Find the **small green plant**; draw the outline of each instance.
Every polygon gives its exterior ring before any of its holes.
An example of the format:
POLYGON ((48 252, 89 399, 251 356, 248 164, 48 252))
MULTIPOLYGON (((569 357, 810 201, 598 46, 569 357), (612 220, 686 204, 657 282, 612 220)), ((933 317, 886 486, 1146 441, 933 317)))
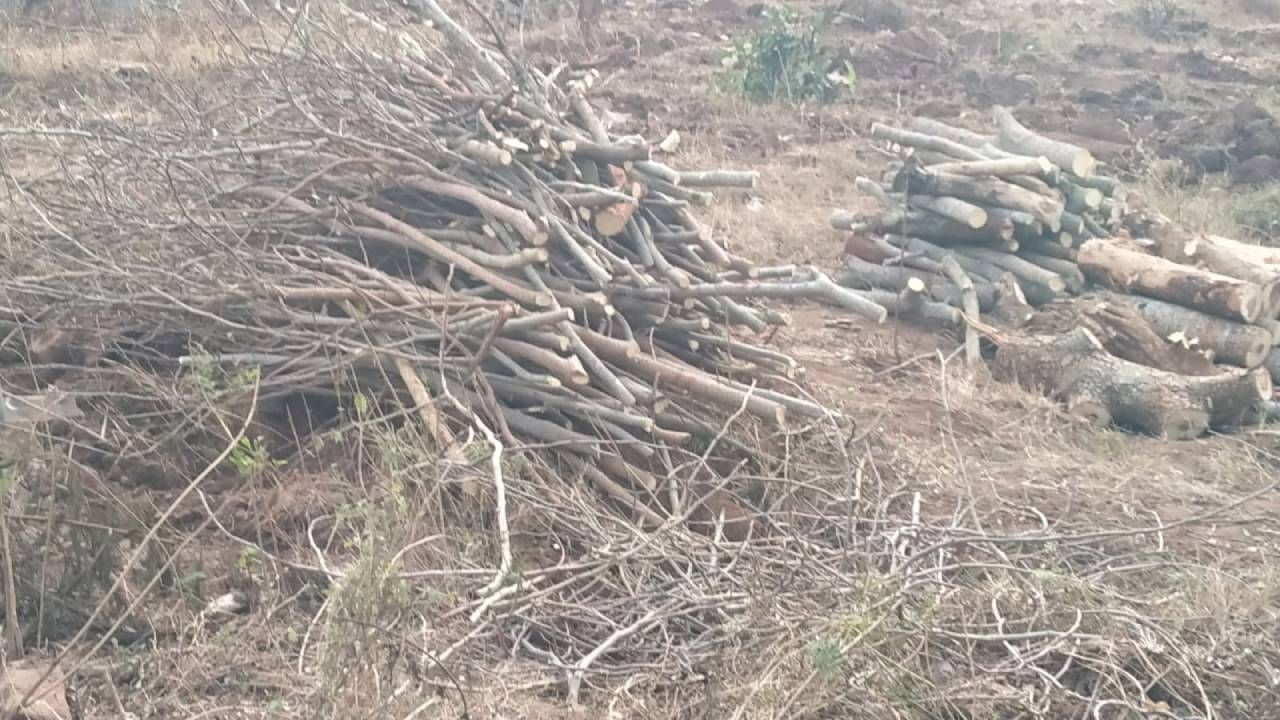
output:
POLYGON ((726 68, 720 79, 727 90, 741 93, 753 101, 768 102, 778 101, 797 102, 808 100, 828 102, 836 97, 841 87, 847 87, 851 93, 856 89, 856 74, 848 62, 840 63, 830 51, 821 45, 818 37, 830 18, 828 14, 805 16, 790 8, 767 9, 765 25, 744 39, 737 41, 721 62, 726 68))
POLYGON ((228 461, 242 477, 248 478, 255 477, 270 468, 282 466, 286 461, 271 458, 263 438, 260 436, 256 438, 243 437, 229 456, 228 461))
POLYGON ((809 660, 815 671, 824 682, 834 682, 839 680, 844 674, 846 667, 846 660, 838 637, 831 635, 822 635, 811 643, 808 648, 809 660))

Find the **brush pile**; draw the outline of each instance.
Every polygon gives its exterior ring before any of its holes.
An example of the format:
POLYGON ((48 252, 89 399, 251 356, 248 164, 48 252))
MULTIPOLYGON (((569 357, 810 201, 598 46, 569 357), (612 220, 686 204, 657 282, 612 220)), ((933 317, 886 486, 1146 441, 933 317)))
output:
MULTIPOLYGON (((354 490, 395 466, 393 483, 429 489, 430 508, 410 507, 439 530, 427 548, 412 537, 394 558, 458 589, 460 612, 486 635, 512 638, 499 652, 572 663, 571 695, 586 676, 652 666, 669 677, 730 641, 712 631, 745 609, 745 574, 795 573, 786 544, 729 572, 717 563, 719 543, 764 536, 768 525, 743 497, 744 476, 788 478, 794 461, 772 454, 809 443, 793 433, 831 425, 832 411, 801 396, 790 356, 738 338, 736 329, 760 333, 787 321, 761 298, 815 298, 883 322, 886 310, 812 269, 754 267, 711 237, 692 209, 712 201, 708 189, 752 187, 754 172, 674 170, 645 139, 612 134, 586 97, 592 74, 566 67, 547 73, 478 42, 432 2, 412 3, 447 42, 439 48, 346 7, 318 10, 297 26, 302 36, 249 51, 247 72, 227 72, 213 88, 156 84, 164 112, 112 117, 81 115, 77 124, 0 128, 8 185, 0 237, 0 387, 31 394, 55 384, 75 396, 85 416, 63 435, 80 469, 126 486, 170 491, 215 461, 237 429, 251 422, 245 442, 216 476, 235 487, 236 474, 269 472, 327 448, 352 448, 350 458, 383 457, 348 473, 354 490), (674 568, 673 557, 721 568, 711 575, 674 568), (434 548, 480 537, 452 554, 434 548)), ((303 516, 311 555, 343 543, 323 531, 337 521, 303 516)), ((312 569, 312 582, 337 582, 342 575, 312 569)), ((794 533, 825 519, 795 519, 794 533)))
POLYGON ((185 128, 13 130, 9 142, 57 138, 70 166, 84 169, 75 196, 39 197, 57 228, 33 221, 36 231, 1 279, 8 327, 22 326, 37 336, 59 324, 59 336, 15 352, 50 361, 75 333, 93 332, 99 353, 144 352, 174 369, 199 363, 259 367, 267 396, 329 387, 347 371, 411 397, 444 448, 454 446, 455 420, 476 414, 508 440, 548 445, 627 505, 645 509, 671 467, 652 446, 689 447, 720 432, 713 412, 743 411, 772 427, 783 427, 789 412, 823 418, 824 408, 750 383, 755 378, 792 376, 796 363, 783 354, 730 337, 731 326, 761 332, 786 320, 757 298, 818 298, 882 321, 886 311, 811 269, 756 268, 718 243, 690 210, 711 201, 710 187, 753 187, 754 172, 679 172, 656 160, 647 141, 610 134, 586 97, 590 74, 566 72, 554 78, 496 56, 441 14, 434 19, 451 39, 452 56, 411 45, 394 59, 343 44, 334 63, 303 52, 276 57, 283 78, 246 86, 260 109, 234 118, 230 107, 217 108, 185 128), (25 261, 40 258, 42 247, 95 274, 23 275, 25 261))
POLYGON ((905 318, 957 326, 967 317, 967 356, 976 362, 980 314, 1037 336, 1030 344, 1011 335, 987 332, 1003 348, 995 368, 1028 385, 1049 389, 1079 414, 1102 426, 1114 422, 1173 437, 1196 437, 1207 428, 1226 428, 1275 415, 1271 384, 1280 378, 1280 264, 1270 251, 1220 237, 1191 235, 1131 197, 1119 181, 1097 173, 1097 163, 1088 149, 1039 135, 1021 124, 1007 109, 995 108, 996 131, 988 136, 920 117, 906 130, 875 124, 871 135, 907 152, 903 162, 894 163, 883 183, 858 177, 855 187, 880 201, 882 212, 870 218, 839 210, 831 218, 832 226, 850 232, 841 284, 872 294, 905 318))

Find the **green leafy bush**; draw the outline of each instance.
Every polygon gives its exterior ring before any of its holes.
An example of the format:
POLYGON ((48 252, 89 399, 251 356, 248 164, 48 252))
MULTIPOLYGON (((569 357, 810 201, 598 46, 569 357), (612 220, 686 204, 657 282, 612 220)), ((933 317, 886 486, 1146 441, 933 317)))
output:
POLYGON ((737 41, 722 61, 726 69, 721 78, 722 84, 729 90, 740 93, 752 100, 766 102, 777 101, 798 102, 808 100, 828 102, 836 97, 841 87, 847 87, 852 92, 856 83, 856 75, 848 63, 839 63, 833 54, 819 43, 819 36, 829 19, 829 15, 805 16, 789 8, 771 8, 766 11, 764 26, 754 31, 746 38, 737 41))

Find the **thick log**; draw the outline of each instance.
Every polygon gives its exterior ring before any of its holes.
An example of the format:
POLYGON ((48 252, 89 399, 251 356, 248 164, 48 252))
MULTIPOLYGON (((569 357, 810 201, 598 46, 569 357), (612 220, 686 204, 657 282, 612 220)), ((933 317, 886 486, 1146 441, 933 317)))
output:
POLYGON ((1016 278, 1012 273, 1005 272, 996 284, 997 292, 997 302, 990 314, 994 318, 1005 327, 1012 329, 1018 329, 1025 326, 1033 319, 1035 311, 1027 300, 1016 278))
POLYGON ((1139 313, 1152 328, 1166 338, 1175 338, 1179 341, 1212 353, 1213 361, 1253 369, 1262 364, 1273 346, 1271 334, 1266 328, 1235 322, 1170 303, 1137 296, 1105 292, 1104 297, 1114 304, 1130 307, 1139 313))
POLYGON ((1271 396, 1271 381, 1262 370, 1206 377, 1187 377, 1140 365, 1108 354, 1099 339, 1082 327, 1064 335, 1004 338, 993 361, 993 376, 1044 392, 1066 404, 1069 413, 1085 418, 1096 426, 1115 424, 1171 439, 1188 439, 1200 436, 1208 427, 1223 428, 1238 425, 1254 404, 1271 396))
POLYGON ((1164 258, 1183 264, 1193 264, 1219 274, 1255 283, 1264 289, 1266 305, 1262 316, 1274 317, 1280 309, 1280 265, 1271 266, 1258 262, 1258 253, 1242 249, 1249 246, 1220 237, 1190 233, 1163 217, 1152 223, 1150 231, 1158 252, 1164 258))
POLYGON ((1280 320, 1274 319, 1267 319, 1258 322, 1257 325, 1268 331, 1272 337, 1272 342, 1273 346, 1280 345, 1280 320))
POLYGON ((1261 318, 1266 308, 1264 291, 1255 284, 1166 260, 1129 249, 1109 240, 1094 239, 1085 242, 1079 249, 1077 261, 1081 269, 1089 279, 1112 288, 1132 292, 1184 306, 1229 319, 1250 323, 1261 318))
POLYGON ((1089 151, 1077 146, 1043 137, 1025 127, 1006 108, 996 107, 994 111, 995 121, 999 130, 995 144, 1006 151, 1035 156, 1043 156, 1061 168, 1080 178, 1089 178, 1093 173, 1097 164, 1095 159, 1089 151))
POLYGON ((982 229, 988 222, 988 212, 981 207, 957 198, 922 195, 911 195, 906 198, 907 206, 934 213, 974 230, 982 229))
POLYGON ((895 177, 894 186, 895 191, 930 195, 955 197, 989 207, 1001 207, 1028 213, 1054 231, 1060 230, 1064 207, 1061 202, 996 178, 943 174, 915 168, 906 168, 895 177))
POLYGON ((1020 240, 1019 254, 1027 253, 1048 256, 1076 263, 1077 253, 1073 248, 1065 246, 1056 239, 1040 238, 1036 239, 1020 240))
POLYGON ((1082 214, 1098 209, 1104 198, 1103 193, 1099 190, 1078 185, 1064 183, 1065 187, 1064 196, 1066 211, 1082 214))
POLYGON ((1013 157, 985 160, 950 162, 929 165, 928 169, 933 172, 971 176, 990 176, 1004 178, 1026 175, 1031 176, 1050 176, 1056 168, 1048 159, 1041 157, 1015 156, 1013 157))
POLYGON ((1061 293, 1067 290, 1067 283, 1060 275, 1016 255, 980 248, 956 248, 957 252, 1003 269, 1014 274, 1019 280, 1039 285, 1055 293, 1061 293))
POLYGON ((875 122, 870 130, 873 138, 887 141, 900 145, 944 154, 960 160, 972 161, 988 159, 981 152, 975 149, 942 137, 929 135, 924 133, 894 128, 875 122))
MULTIPOLYGON (((840 285, 854 289, 879 289, 897 291, 903 290, 911 279, 917 279, 923 283, 930 298, 957 307, 962 307, 964 300, 963 288, 948 279, 935 274, 899 266, 888 266, 872 264, 855 257, 846 257, 844 270, 836 279, 840 285)), ((989 309, 995 302, 995 288, 987 283, 973 289, 980 309, 989 309)))
POLYGON ((882 232, 899 232, 933 240, 944 244, 967 243, 990 245, 1011 250, 1016 249, 1013 223, 1007 219, 988 218, 988 223, 977 229, 931 212, 911 208, 908 212, 892 211, 887 213, 876 222, 876 229, 882 232))
POLYGON ((1100 190, 1109 198, 1117 198, 1121 196, 1123 187, 1119 180, 1103 175, 1094 174, 1087 177, 1074 177, 1070 180, 1079 185, 1100 190))
POLYGON ((960 266, 952 254, 943 258, 941 264, 946 275, 962 292, 962 306, 965 316, 965 345, 966 361, 970 368, 976 368, 981 361, 979 337, 975 326, 980 320, 980 302, 973 282, 960 266))
POLYGON ((888 235, 884 237, 888 243, 910 254, 916 254, 941 263, 946 256, 954 256, 956 260, 967 273, 978 276, 988 282, 996 283, 1005 272, 990 264, 967 256, 957 255, 953 249, 940 246, 921 238, 898 235, 888 235))
POLYGON ((1280 384, 1280 348, 1273 347, 1264 360, 1263 367, 1268 371, 1274 382, 1280 384))
POLYGON ((940 137, 961 145, 977 149, 991 144, 995 138, 961 128, 929 118, 921 117, 913 117, 910 124, 912 129, 919 133, 940 137))
POLYGON ((1272 400, 1265 400, 1255 405, 1245 416, 1243 420, 1243 425, 1248 426, 1256 426, 1280 422, 1280 402, 1272 400))
POLYGON ((1183 375, 1200 376, 1216 374, 1218 370, 1208 355, 1183 344, 1171 342, 1145 320, 1137 309, 1126 304, 1113 302, 1104 295, 1093 295, 1079 298, 1066 298, 1040 308, 1027 326, 1028 332, 1039 335, 1059 335, 1068 333, 1078 328, 1085 328, 1095 335, 1107 351, 1116 356, 1142 365, 1183 375))
POLYGON ((918 293, 909 287, 898 293, 882 290, 870 290, 852 291, 885 308, 896 317, 919 320, 929 323, 956 326, 964 320, 958 309, 946 304, 923 300, 920 296, 923 291, 922 287, 918 293))
POLYGON ((1079 293, 1083 290, 1086 283, 1085 277, 1075 262, 1047 255, 1025 251, 1025 247, 1020 249, 1018 257, 1059 276, 1064 280, 1067 291, 1074 294, 1079 293))

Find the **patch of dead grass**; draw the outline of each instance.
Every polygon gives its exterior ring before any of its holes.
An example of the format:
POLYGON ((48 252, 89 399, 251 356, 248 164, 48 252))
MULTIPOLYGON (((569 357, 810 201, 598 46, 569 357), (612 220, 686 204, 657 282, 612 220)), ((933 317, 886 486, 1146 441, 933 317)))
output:
POLYGON ((1150 163, 1145 174, 1134 187, 1152 207, 1193 231, 1266 241, 1280 236, 1280 184, 1275 183, 1251 187, 1231 187, 1223 176, 1209 176, 1199 183, 1189 183, 1184 169, 1177 160, 1157 160, 1150 163))

